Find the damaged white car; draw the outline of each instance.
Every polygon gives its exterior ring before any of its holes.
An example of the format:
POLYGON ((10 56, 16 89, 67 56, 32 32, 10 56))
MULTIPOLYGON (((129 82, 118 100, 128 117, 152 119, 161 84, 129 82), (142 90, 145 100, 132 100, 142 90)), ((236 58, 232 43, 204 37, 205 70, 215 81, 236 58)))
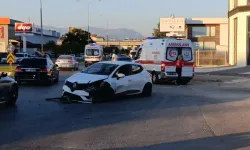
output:
POLYGON ((124 95, 128 95, 141 94, 144 96, 151 96, 152 92, 152 83, 150 74, 139 64, 134 63, 130 62, 114 61, 104 61, 92 65, 80 72, 75 74, 67 79, 66 79, 65 83, 63 87, 63 97, 72 101, 83 101, 92 102, 105 100, 109 100, 115 96, 124 95))

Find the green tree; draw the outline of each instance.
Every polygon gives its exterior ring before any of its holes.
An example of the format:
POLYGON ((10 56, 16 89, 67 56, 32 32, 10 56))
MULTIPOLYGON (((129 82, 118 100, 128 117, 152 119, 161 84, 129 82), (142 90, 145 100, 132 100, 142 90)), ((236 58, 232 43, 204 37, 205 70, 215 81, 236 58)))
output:
POLYGON ((50 50, 55 51, 56 47, 57 49, 57 45, 54 41, 51 41, 47 42, 44 46, 44 47, 46 50, 50 50))
MULTIPOLYGON (((71 31, 73 32, 69 32, 63 35, 61 38, 63 40, 62 44, 61 48, 62 47, 61 51, 63 51, 65 53, 83 53, 84 51, 85 45, 89 44, 88 43, 88 35, 90 38, 90 33, 81 29, 78 29, 76 28, 71 31)), ((91 40, 91 37, 89 43, 91 43, 95 42, 91 40)))
POLYGON ((154 37, 166 37, 166 32, 160 32, 160 23, 158 23, 157 26, 158 27, 153 29, 153 33, 152 33, 154 37))

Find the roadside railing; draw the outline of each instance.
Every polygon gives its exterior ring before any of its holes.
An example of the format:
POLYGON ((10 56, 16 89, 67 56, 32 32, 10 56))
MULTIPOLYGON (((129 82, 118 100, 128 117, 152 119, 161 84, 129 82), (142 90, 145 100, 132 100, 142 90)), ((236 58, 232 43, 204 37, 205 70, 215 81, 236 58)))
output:
POLYGON ((214 67, 223 66, 227 66, 228 62, 228 52, 226 51, 207 50, 196 50, 195 53, 195 58, 196 66, 199 67, 214 67))

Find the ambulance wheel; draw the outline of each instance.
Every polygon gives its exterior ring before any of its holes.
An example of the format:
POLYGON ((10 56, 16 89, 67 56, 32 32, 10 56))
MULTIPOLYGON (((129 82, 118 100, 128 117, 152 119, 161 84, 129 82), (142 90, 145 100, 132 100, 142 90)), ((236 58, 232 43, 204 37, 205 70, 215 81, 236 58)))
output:
POLYGON ((159 79, 157 74, 155 73, 153 73, 152 76, 152 83, 155 84, 159 83, 159 79))

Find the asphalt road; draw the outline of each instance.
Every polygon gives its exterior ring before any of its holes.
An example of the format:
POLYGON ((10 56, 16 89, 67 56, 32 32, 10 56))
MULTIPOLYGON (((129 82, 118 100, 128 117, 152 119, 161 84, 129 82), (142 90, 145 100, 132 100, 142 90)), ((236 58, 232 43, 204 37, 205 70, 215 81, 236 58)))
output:
POLYGON ((159 150, 176 149, 208 149, 217 150, 229 149, 250 148, 249 135, 250 137, 250 98, 250 81, 246 80, 240 83, 225 83, 193 81, 189 85, 180 87, 170 84, 158 85, 154 85, 153 90, 153 96, 150 98, 132 97, 122 98, 115 101, 97 104, 65 104, 57 102, 49 102, 44 100, 47 98, 56 97, 61 95, 61 90, 64 80, 74 72, 62 71, 59 83, 52 86, 36 85, 22 85, 20 88, 20 95, 16 107, 8 108, 0 107, 0 149, 13 149, 17 150, 22 149, 42 149, 46 150, 55 149, 82 149, 86 150, 99 149, 153 149, 159 150))

